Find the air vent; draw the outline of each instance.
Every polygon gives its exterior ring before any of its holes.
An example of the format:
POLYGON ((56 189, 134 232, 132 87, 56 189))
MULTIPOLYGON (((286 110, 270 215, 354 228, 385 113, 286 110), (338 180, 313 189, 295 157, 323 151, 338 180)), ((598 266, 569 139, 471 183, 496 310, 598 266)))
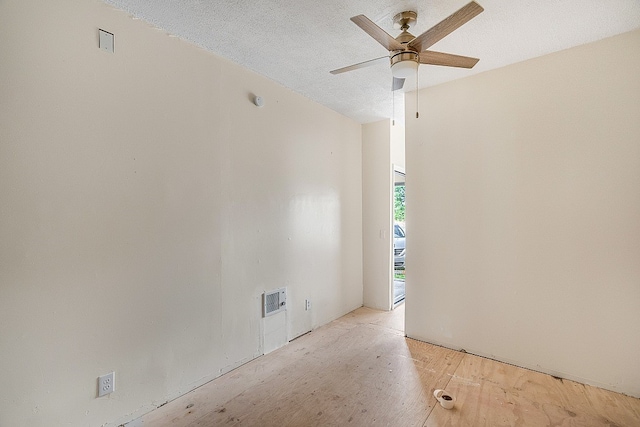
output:
POLYGON ((263 313, 264 317, 266 317, 285 310, 286 306, 286 288, 283 288, 272 291, 263 293, 263 313))

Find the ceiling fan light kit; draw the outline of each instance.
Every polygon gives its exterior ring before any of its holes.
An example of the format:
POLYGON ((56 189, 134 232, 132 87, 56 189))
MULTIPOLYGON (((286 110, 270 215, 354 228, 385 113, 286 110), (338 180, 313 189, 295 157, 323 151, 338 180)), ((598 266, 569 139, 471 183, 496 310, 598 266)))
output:
POLYGON ((391 69, 393 77, 405 79, 416 74, 419 64, 419 55, 415 52, 409 51, 405 51, 391 56, 391 69))

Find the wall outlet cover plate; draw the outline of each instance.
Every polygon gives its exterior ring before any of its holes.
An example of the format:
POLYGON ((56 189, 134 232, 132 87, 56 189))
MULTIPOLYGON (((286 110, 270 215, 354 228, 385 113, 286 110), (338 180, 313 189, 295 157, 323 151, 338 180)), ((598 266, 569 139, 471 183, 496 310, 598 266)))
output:
POLYGON ((102 376, 98 377, 98 397, 100 397, 112 393, 115 389, 115 372, 111 372, 102 376))
POLYGON ((114 53, 114 34, 105 31, 101 29, 99 31, 99 48, 106 51, 110 53, 114 53))

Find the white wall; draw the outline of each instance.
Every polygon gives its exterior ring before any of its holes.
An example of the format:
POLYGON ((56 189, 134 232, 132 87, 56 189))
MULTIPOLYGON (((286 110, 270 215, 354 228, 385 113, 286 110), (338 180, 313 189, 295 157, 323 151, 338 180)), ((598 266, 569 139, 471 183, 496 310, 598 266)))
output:
POLYGON ((407 188, 409 229, 406 316, 406 331, 408 336, 487 356, 640 397, 640 165, 640 30, 421 91, 421 119, 407 118, 407 170, 411 175, 407 188))
POLYGON ((364 286, 363 297, 365 306, 382 310, 390 310, 393 302, 391 285, 393 270, 391 225, 392 221, 392 201, 391 192, 393 187, 391 151, 391 123, 389 119, 362 125, 362 164, 363 198, 362 206, 363 214, 362 222, 363 232, 363 274, 364 286))
POLYGON ((8 0, 0 3, 0 304, 0 426, 115 425, 127 421, 263 353, 260 293, 286 285, 289 291, 288 329, 290 339, 362 305, 362 186, 360 125, 250 72, 155 29, 97 1, 69 0, 38 2, 8 0), (96 377, 115 369, 116 392, 96 400, 96 377), (98 27, 115 33, 115 55, 98 50, 98 27), (267 102, 262 109, 251 104, 252 94, 260 94, 267 102), (312 311, 304 311, 304 298, 312 299, 312 311))
POLYGON ((393 165, 398 166, 405 169, 405 127, 397 123, 390 127, 391 149, 391 161, 393 165))
POLYGON ((390 310, 393 306, 393 258, 392 254, 393 242, 393 193, 394 180, 393 171, 394 165, 404 169, 404 143, 405 131, 403 126, 391 124, 389 119, 362 125, 362 134, 363 216, 363 272, 364 284, 363 297, 365 306, 382 310, 390 310))

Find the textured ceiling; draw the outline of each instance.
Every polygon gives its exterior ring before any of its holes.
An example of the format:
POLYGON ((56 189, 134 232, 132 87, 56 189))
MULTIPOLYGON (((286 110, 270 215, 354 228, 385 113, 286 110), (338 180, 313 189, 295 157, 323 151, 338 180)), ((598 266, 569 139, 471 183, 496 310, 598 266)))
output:
MULTIPOLYGON (((307 97, 355 120, 364 123, 392 117, 391 72, 385 63, 337 75, 330 75, 330 70, 386 55, 385 49, 348 19, 354 15, 364 14, 394 37, 400 32, 393 29, 392 18, 396 13, 406 10, 418 11, 418 21, 409 31, 417 36, 466 4, 468 0, 237 0, 102 0, 173 35, 180 37, 269 78, 307 97)), ((418 79, 421 88, 449 81, 640 28, 640 0, 476 0, 485 8, 484 12, 433 46, 433 50, 481 58, 480 62, 471 70, 421 65, 418 79)), ((402 118, 403 93, 395 92, 396 118, 402 118)), ((415 90, 415 81, 407 79, 405 90, 415 90)))

